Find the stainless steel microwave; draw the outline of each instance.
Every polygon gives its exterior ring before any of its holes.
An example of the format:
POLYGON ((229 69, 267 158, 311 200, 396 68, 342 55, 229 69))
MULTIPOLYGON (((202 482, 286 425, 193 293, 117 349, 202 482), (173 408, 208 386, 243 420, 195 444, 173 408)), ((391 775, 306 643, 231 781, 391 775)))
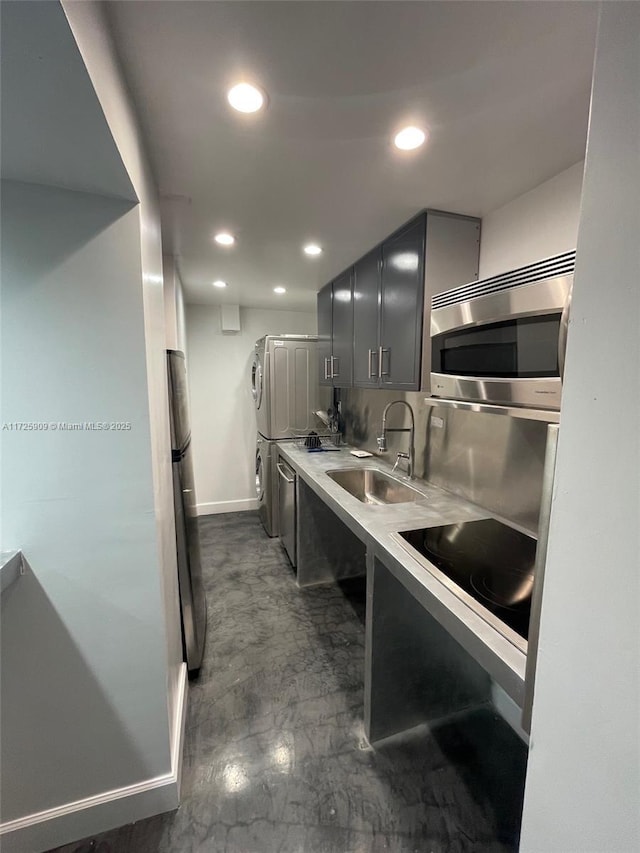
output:
POLYGON ((431 392, 434 396, 460 400, 555 410, 560 410, 563 366, 575 256, 571 251, 495 277, 471 283, 434 295, 431 308, 431 392))

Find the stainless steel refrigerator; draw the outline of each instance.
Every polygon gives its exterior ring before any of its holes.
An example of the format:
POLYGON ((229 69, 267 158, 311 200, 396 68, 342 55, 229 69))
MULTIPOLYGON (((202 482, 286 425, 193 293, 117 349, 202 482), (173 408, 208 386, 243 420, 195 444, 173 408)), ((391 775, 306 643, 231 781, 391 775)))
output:
POLYGON ((206 601, 202 575, 200 545, 195 499, 186 371, 184 353, 174 350, 167 350, 170 419, 178 575, 182 623, 183 652, 190 678, 197 677, 202 662, 206 625, 206 601))

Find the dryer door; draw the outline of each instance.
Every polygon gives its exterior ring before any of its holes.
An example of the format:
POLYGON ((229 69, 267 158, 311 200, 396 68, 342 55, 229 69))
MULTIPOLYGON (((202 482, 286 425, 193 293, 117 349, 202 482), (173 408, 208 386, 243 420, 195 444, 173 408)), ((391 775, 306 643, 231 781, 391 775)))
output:
POLYGON ((264 461, 263 458, 260 445, 259 444, 256 450, 255 471, 255 477, 256 495, 260 503, 262 503, 264 499, 265 475, 264 461))
POLYGON ((254 356, 251 373, 251 391, 257 410, 259 410, 262 404, 263 396, 263 369, 260 356, 257 352, 254 356))

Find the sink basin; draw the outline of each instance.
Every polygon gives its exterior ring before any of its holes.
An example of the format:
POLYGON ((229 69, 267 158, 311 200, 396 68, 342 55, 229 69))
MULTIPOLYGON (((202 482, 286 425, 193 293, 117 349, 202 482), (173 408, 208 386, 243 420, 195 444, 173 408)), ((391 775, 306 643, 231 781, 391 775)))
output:
POLYGON ((331 479, 363 503, 381 505, 412 502, 424 499, 424 495, 401 481, 373 467, 359 467, 332 470, 326 472, 331 479))

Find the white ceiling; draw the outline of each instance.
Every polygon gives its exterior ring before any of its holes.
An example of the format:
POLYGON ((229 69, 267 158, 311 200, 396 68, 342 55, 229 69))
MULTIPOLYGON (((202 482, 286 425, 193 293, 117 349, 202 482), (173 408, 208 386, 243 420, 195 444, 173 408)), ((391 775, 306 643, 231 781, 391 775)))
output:
POLYGON ((316 290, 424 206, 481 216, 575 163, 584 156, 597 11, 596 3, 508 2, 200 2, 111 2, 109 7, 114 34, 147 138, 163 201, 164 250, 175 255, 188 300, 195 303, 231 302, 245 305, 306 310, 314 307, 316 290), (268 109, 250 116, 234 112, 226 103, 226 89, 242 78, 259 84, 268 92, 268 109), (429 127, 430 143, 418 152, 396 152, 390 143, 394 131, 408 122, 429 127), (239 236, 236 248, 218 248, 211 235, 224 227, 239 236), (301 245, 312 238, 325 248, 320 259, 308 259, 301 245), (217 277, 230 283, 224 292, 210 286, 217 277), (284 297, 273 294, 274 285, 287 287, 284 297))
POLYGON ((0 36, 1 178, 51 185, 69 189, 115 196, 133 201, 137 199, 63 10, 59 3, 0 2, 0 36))

